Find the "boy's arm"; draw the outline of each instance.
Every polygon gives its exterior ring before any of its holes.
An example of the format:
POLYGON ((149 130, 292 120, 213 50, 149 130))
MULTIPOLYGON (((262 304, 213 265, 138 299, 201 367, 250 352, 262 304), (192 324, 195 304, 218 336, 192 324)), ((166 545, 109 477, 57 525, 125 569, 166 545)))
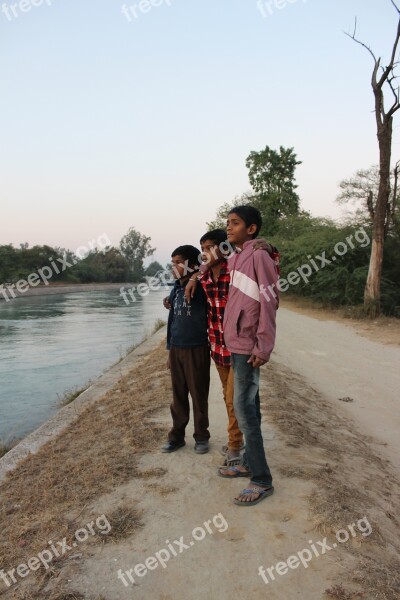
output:
POLYGON ((188 282, 185 289, 185 295, 186 301, 190 304, 192 298, 194 297, 198 282, 200 277, 206 273, 209 268, 208 266, 202 263, 199 267, 198 271, 196 271, 192 274, 191 274, 188 282))
POLYGON ((170 309, 168 316, 167 333, 167 344, 166 346, 169 351, 170 349, 171 331, 171 327, 174 315, 174 312, 173 301, 175 289, 174 288, 171 292, 169 297, 170 309))
POLYGON ((277 284, 278 278, 273 260, 264 252, 258 252, 254 254, 254 265, 260 292, 260 313, 255 345, 250 360, 254 367, 258 367, 268 361, 275 344, 276 328, 276 312, 278 305, 278 291, 277 284))

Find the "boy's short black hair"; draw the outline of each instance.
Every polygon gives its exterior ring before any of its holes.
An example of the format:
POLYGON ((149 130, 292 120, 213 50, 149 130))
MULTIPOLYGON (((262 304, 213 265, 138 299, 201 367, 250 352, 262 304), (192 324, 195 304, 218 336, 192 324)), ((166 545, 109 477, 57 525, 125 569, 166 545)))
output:
POLYGON ((172 252, 171 257, 177 256, 181 256, 185 261, 187 260, 189 266, 194 266, 199 264, 199 257, 201 253, 199 249, 191 245, 183 245, 178 247, 172 252))
POLYGON ((260 211, 256 208, 252 206, 246 205, 239 205, 241 206, 236 206, 231 209, 228 214, 236 213, 245 223, 247 228, 254 224, 257 226, 256 232, 254 233, 253 238, 257 237, 260 231, 262 224, 262 219, 260 211))
POLYGON ((201 237, 200 242, 200 244, 204 243, 207 240, 213 241, 218 246, 222 244, 227 241, 227 232, 221 229, 217 229, 215 230, 209 231, 201 237))

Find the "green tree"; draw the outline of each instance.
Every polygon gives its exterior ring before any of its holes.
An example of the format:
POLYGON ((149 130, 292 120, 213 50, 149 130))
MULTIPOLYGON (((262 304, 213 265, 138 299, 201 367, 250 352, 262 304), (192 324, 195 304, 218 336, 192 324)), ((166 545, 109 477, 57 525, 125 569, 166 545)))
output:
POLYGON ((164 270, 162 266, 159 262, 156 261, 152 261, 148 266, 145 271, 145 275, 149 277, 153 277, 159 272, 164 270))
POLYGON ((301 162, 297 158, 293 148, 280 147, 278 152, 267 146, 260 152, 252 151, 246 159, 246 165, 249 170, 249 180, 256 194, 251 199, 252 204, 259 208, 265 222, 269 228, 269 233, 273 232, 279 219, 299 213, 299 197, 296 192, 295 173, 296 168, 301 162))
POLYGON ((73 273, 81 283, 99 283, 106 282, 106 270, 102 259, 103 255, 92 249, 89 254, 79 261, 73 269, 73 273))
POLYGON ((19 265, 19 259, 17 250, 11 244, 0 246, 0 285, 4 283, 10 283, 14 281, 14 276, 15 270, 19 265))
POLYGON ((144 235, 132 228, 130 228, 127 234, 120 240, 120 251, 129 263, 131 273, 132 281, 139 281, 143 279, 144 273, 144 259, 153 255, 156 249, 150 246, 151 238, 144 235))
POLYGON ((129 281, 130 269, 129 263, 119 249, 112 247, 104 253, 100 252, 105 269, 106 279, 107 282, 125 282, 129 281))

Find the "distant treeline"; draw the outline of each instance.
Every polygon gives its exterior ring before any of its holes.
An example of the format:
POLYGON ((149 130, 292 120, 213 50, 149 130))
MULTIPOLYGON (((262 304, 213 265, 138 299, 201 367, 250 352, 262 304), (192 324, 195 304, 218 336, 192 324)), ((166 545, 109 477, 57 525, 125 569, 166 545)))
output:
POLYGON ((87 283, 97 283, 131 282, 140 281, 148 270, 150 275, 162 269, 161 265, 155 262, 150 265, 147 270, 132 268, 132 260, 128 260, 118 248, 110 247, 101 251, 93 250, 86 256, 81 259, 68 250, 51 247, 47 245, 36 245, 30 248, 26 243, 17 248, 10 244, 0 246, 0 285, 6 283, 15 283, 22 280, 29 280, 29 276, 38 273, 43 269, 47 269, 46 274, 51 270, 50 282, 87 283))

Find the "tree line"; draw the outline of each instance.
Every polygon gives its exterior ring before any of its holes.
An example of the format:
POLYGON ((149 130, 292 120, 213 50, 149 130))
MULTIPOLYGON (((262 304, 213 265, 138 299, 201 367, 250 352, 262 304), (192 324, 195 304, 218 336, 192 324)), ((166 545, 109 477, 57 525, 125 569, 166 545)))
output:
POLYGON ((46 245, 37 245, 30 247, 25 243, 17 247, 10 244, 0 246, 0 284, 13 284, 20 280, 26 280, 30 274, 35 273, 46 267, 56 264, 60 267, 63 258, 70 266, 65 269, 52 269, 51 283, 63 282, 68 283, 108 283, 141 282, 145 275, 152 275, 164 268, 156 260, 145 270, 143 261, 155 251, 150 245, 150 239, 131 228, 121 240, 119 247, 108 247, 102 250, 94 249, 81 259, 68 249, 46 245))

